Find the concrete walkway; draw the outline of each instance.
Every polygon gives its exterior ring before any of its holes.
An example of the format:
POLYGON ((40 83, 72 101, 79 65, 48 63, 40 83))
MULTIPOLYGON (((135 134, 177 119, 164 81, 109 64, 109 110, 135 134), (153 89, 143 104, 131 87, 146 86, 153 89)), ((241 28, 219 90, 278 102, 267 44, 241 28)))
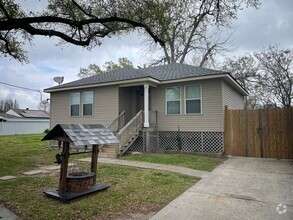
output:
MULTIPOLYGON (((207 176, 210 172, 203 171, 182 167, 177 166, 160 164, 145 162, 133 161, 117 159, 107 158, 98 158, 98 163, 109 164, 121 165, 126 166, 136 167, 150 169, 174 172, 186 175, 199 177, 203 178, 207 176)), ((82 159, 78 159, 78 161, 89 162, 91 162, 91 158, 86 158, 82 159)))
POLYGON ((20 220, 20 218, 6 208, 4 206, 0 204, 0 219, 3 220, 20 220))
POLYGON ((219 166, 207 176, 170 203, 150 219, 155 220, 173 220, 183 219, 187 220, 192 219, 210 220, 243 219, 253 219, 257 220, 268 219, 293 220, 293 160, 282 160, 270 159, 248 158, 232 157, 219 166))
MULTIPOLYGON (((99 163, 120 165, 175 172, 192 176, 202 177, 202 179, 152 217, 151 220, 176 220, 180 219, 223 220, 229 219, 233 220, 244 219, 266 219, 271 220, 276 219, 285 220, 289 220, 293 219, 293 160, 284 160, 268 159, 250 158, 232 157, 219 166, 213 172, 205 172, 177 166, 157 164, 145 162, 130 161, 117 159, 103 158, 98 159, 99 163)), ((19 219, 13 214, 2 205, 0 205, 0 219, 19 219)), ((58 170, 59 166, 51 166, 47 167, 41 167, 41 170, 52 171, 58 170)), ((91 162, 90 158, 78 159, 78 161, 91 162)))

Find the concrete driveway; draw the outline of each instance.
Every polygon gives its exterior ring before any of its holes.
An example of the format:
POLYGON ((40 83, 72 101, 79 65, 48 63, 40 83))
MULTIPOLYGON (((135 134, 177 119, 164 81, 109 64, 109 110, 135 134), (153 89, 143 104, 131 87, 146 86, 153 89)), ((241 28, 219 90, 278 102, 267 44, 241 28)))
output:
POLYGON ((293 160, 282 160, 270 159, 248 158, 232 157, 218 167, 209 175, 205 177, 169 204, 154 216, 151 220, 174 219, 178 220, 197 219, 209 220, 218 219, 281 219, 279 220, 288 219, 293 220, 293 160))

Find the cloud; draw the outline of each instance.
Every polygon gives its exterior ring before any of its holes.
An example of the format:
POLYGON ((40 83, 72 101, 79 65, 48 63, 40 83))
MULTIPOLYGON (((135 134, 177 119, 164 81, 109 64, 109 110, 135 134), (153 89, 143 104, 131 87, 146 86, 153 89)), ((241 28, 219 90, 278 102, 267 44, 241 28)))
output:
POLYGON ((39 94, 36 92, 31 92, 19 91, 15 91, 14 94, 14 96, 18 101, 20 105, 20 108, 24 108, 37 109, 36 106, 38 106, 40 102, 40 94, 39 94))
POLYGON ((5 87, 4 85, 0 84, 0 88, 1 94, 0 92, 1 96, 0 95, 1 99, 4 99, 10 97, 10 90, 5 87))
POLYGON ((249 8, 245 9, 239 13, 239 19, 232 23, 236 28, 234 36, 234 41, 237 48, 234 52, 239 54, 244 53, 257 51, 265 49, 268 45, 278 45, 286 47, 292 47, 293 23, 293 14, 292 10, 293 6, 293 1, 291 0, 276 1, 272 0, 267 0, 262 2, 260 9, 256 10, 257 9, 249 8))
MULTIPOLYGON (((33 89, 40 90, 56 85, 53 79, 56 76, 65 76, 65 82, 72 81, 78 79, 77 74, 81 67, 86 67, 90 64, 94 63, 101 66, 107 61, 112 61, 117 62, 118 58, 125 57, 132 61, 134 66, 146 64, 150 62, 149 58, 154 57, 158 57, 158 52, 152 55, 141 52, 145 41, 146 37, 140 35, 136 32, 116 37, 102 39, 102 45, 94 48, 89 51, 84 48, 72 45, 55 46, 60 42, 57 38, 39 37, 34 37, 34 47, 27 45, 28 54, 30 63, 23 65, 16 61, 10 58, 0 57, 0 82, 4 82, 33 89)), ((232 23, 235 27, 234 44, 235 51, 230 54, 230 56, 238 55, 262 50, 270 44, 278 44, 285 47, 292 47, 293 25, 293 0, 287 0, 277 1, 271 0, 262 1, 262 7, 258 10, 250 8, 246 8, 238 14, 239 19, 232 23)), ((10 87, 0 85, 0 98, 5 97, 18 98, 21 108, 28 107, 32 109, 37 109, 40 99, 38 92, 23 92, 10 87)), ((27 10, 38 9, 43 9, 47 1, 18 1, 22 4, 26 4, 27 10)), ((43 93, 43 99, 50 96, 43 93)))
MULTIPOLYGON (((27 47, 30 64, 21 64, 15 60, 8 58, 0 57, 0 69, 2 77, 0 81, 18 86, 44 91, 42 90, 57 84, 52 80, 56 76, 64 76, 65 78, 64 83, 78 79, 77 74, 81 67, 87 67, 89 64, 94 63, 101 66, 107 61, 113 61, 117 62, 120 57, 126 57, 132 61, 137 66, 140 62, 139 49, 137 46, 139 39, 135 40, 136 36, 128 36, 131 43, 127 44, 128 40, 124 39, 112 38, 105 40, 102 46, 94 48, 90 51, 80 47, 67 45, 62 48, 56 46, 58 40, 54 39, 50 39, 43 37, 35 37, 34 42, 34 47, 27 47)), ((0 96, 5 98, 9 96, 18 100, 21 108, 28 107, 32 109, 37 109, 39 101, 39 95, 32 94, 35 92, 16 92, 16 89, 12 87, 5 88, 5 92, 0 86, 0 96), (27 98, 28 94, 31 98, 27 98), (10 91, 8 95, 7 90, 10 91)), ((49 98, 49 95, 43 93, 43 97, 49 98)))

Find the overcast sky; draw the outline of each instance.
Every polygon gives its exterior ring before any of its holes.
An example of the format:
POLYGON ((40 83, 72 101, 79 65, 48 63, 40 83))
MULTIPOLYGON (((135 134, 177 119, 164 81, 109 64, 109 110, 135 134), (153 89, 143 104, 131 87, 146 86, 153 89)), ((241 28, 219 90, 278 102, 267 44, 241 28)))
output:
MULTIPOLYGON (((135 66, 144 64, 150 62, 140 46, 143 39, 137 35, 133 34, 123 36, 119 39, 115 38, 108 39, 104 39, 102 46, 94 48, 90 51, 73 45, 68 45, 61 48, 56 46, 57 39, 42 37, 34 37, 34 46, 28 48, 29 64, 22 64, 10 58, 0 56, 0 82, 2 82, 33 89, 40 90, 56 85, 52 78, 56 76, 65 76, 65 82, 76 80, 80 67, 87 67, 91 62, 101 66, 107 61, 112 61, 117 62, 118 58, 122 57, 126 57, 133 62, 135 66)), ((257 10, 249 8, 244 10, 239 13, 238 20, 234 22, 235 32, 233 35, 233 51, 227 55, 232 57, 263 50, 269 45, 276 45, 286 48, 293 48, 293 0, 263 0, 261 8, 257 10)), ((16 98, 20 104, 20 108, 26 108, 37 109, 40 99, 40 94, 36 92, 22 91, 0 84, 0 98, 4 98, 11 97, 12 99, 16 98)), ((36 8, 38 4, 43 5, 44 1, 33 1, 36 8)), ((49 94, 43 93, 43 99, 49 98, 49 94)))

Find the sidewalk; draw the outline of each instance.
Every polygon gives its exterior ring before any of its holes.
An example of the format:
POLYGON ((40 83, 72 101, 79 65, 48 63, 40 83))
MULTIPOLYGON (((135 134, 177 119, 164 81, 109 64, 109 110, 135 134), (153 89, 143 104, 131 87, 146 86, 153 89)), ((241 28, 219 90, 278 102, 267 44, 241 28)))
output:
POLYGON ((293 160, 282 160, 262 158, 250 158, 232 157, 213 170, 207 177, 202 179, 182 194, 153 216, 150 220, 177 220, 181 219, 188 220, 198 219, 203 220, 236 220, 240 219, 247 220, 260 220, 264 219, 269 220, 293 220, 293 171, 292 166, 293 160))
MULTIPOLYGON (((106 158, 98 158, 98 164, 100 163, 107 164, 111 164, 127 166, 143 168, 147 169, 151 169, 164 171, 168 171, 182 174, 192 176, 204 178, 205 177, 209 174, 209 172, 191 169, 189 168, 181 167, 172 165, 168 165, 152 163, 147 162, 131 161, 118 159, 106 158)), ((91 162, 91 158, 85 158, 81 159, 78 159, 78 161, 89 162, 91 162)))
POLYGON ((7 220, 20 220, 20 218, 13 213, 2 205, 1 203, 0 205, 0 219, 7 220))

